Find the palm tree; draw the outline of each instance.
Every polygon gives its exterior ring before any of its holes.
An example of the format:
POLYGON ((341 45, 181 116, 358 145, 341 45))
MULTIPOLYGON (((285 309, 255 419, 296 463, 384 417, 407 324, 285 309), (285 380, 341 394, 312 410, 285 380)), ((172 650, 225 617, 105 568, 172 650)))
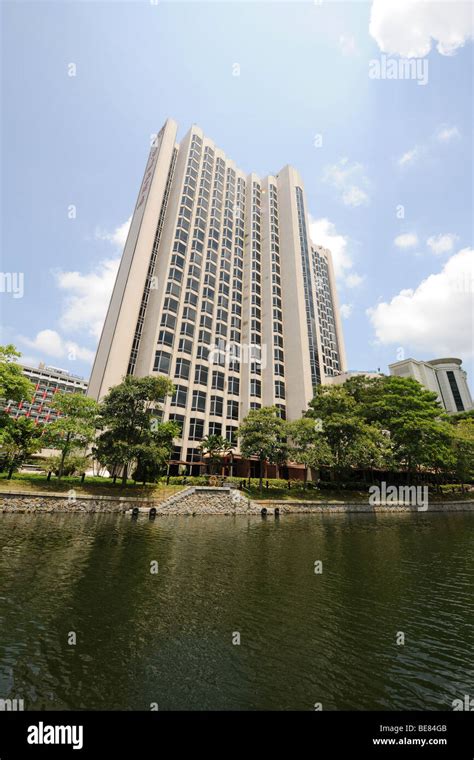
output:
POLYGON ((209 458, 208 463, 212 475, 218 465, 219 465, 223 451, 228 450, 229 442, 221 436, 212 434, 203 438, 198 448, 201 450, 202 454, 208 454, 209 458))

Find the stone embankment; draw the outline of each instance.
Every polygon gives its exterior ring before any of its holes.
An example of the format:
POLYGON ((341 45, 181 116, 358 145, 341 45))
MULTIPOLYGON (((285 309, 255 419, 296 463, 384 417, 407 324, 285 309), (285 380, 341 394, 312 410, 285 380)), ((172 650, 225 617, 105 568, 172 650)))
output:
POLYGON ((37 492, 23 493, 11 491, 0 493, 0 513, 53 513, 60 512, 83 513, 149 513, 151 509, 156 510, 156 515, 204 515, 209 514, 232 515, 247 515, 260 514, 264 508, 268 515, 273 515, 276 509, 280 514, 362 513, 437 512, 474 511, 474 501, 460 501, 430 502, 427 509, 420 507, 402 504, 392 505, 371 505, 367 503, 328 503, 301 501, 251 501, 242 491, 228 487, 188 487, 166 499, 130 497, 79 495, 73 492, 65 493, 43 493, 37 492))

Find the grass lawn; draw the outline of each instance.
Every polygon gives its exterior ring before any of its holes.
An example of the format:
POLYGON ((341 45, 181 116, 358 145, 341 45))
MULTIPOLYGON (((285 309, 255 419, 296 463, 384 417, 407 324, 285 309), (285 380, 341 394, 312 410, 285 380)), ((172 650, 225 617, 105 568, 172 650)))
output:
MULTIPOLYGON (((245 491, 246 495, 249 495, 252 500, 259 501, 275 500, 276 501, 301 501, 329 503, 336 502, 361 503, 367 503, 369 496, 368 491, 341 489, 331 489, 317 490, 292 487, 291 489, 285 488, 280 489, 276 488, 263 489, 262 494, 258 487, 252 486, 250 490, 245 491)), ((460 487, 456 485, 456 491, 452 493, 453 486, 445 486, 442 494, 429 492, 429 501, 438 502, 469 500, 474 500, 474 491, 468 491, 463 494, 458 490, 460 487)))
MULTIPOLYGON (((15 473, 10 481, 4 472, 0 477, 0 491, 37 492, 67 492, 74 488, 77 494, 148 497, 161 501, 187 487, 198 484, 202 485, 202 478, 196 478, 196 484, 191 476, 185 484, 180 483, 137 485, 130 478, 124 487, 118 479, 115 485, 112 479, 96 476, 87 477, 85 483, 81 483, 80 477, 63 477, 60 481, 54 475, 48 482, 45 474, 15 473)), ((285 486, 281 487, 277 484, 271 485, 268 490, 264 487, 261 494, 257 481, 253 480, 250 488, 242 493, 256 501, 301 501, 330 503, 335 502, 366 503, 369 497, 368 490, 350 490, 346 488, 318 489, 309 488, 305 490, 294 483, 290 490, 285 486)), ((429 499, 433 501, 447 501, 474 500, 474 489, 461 494, 460 485, 443 487, 443 494, 429 492, 429 499)))
POLYGON ((115 485, 112 479, 96 476, 87 477, 83 484, 80 477, 64 477, 60 480, 53 475, 48 482, 45 475, 29 473, 15 473, 9 481, 5 472, 0 477, 0 493, 4 491, 39 492, 67 492, 74 488, 77 494, 123 496, 150 497, 163 500, 183 489, 183 485, 149 484, 145 486, 135 484, 133 480, 129 480, 124 487, 118 479, 115 485))

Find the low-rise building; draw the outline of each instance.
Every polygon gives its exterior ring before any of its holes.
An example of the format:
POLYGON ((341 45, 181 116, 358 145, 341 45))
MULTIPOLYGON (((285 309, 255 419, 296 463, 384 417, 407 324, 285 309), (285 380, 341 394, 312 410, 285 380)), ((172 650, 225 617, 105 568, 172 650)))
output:
POLYGON ((47 423, 56 419, 58 415, 52 404, 54 397, 58 392, 85 393, 87 389, 88 383, 84 378, 72 374, 66 370, 46 365, 41 362, 38 367, 22 366, 23 373, 35 386, 34 394, 31 399, 25 399, 19 402, 8 401, 4 409, 9 414, 16 419, 22 416, 28 417, 34 420, 36 424, 41 423, 47 423))
POLYGON ((429 390, 437 394, 439 402, 448 413, 454 413, 467 411, 473 408, 473 403, 467 380, 467 374, 462 368, 462 361, 458 358, 442 358, 425 361, 409 358, 389 365, 390 374, 402 377, 412 377, 429 390))
POLYGON ((349 370, 347 371, 341 372, 331 377, 326 376, 324 382, 325 385, 340 385, 344 383, 348 380, 354 377, 363 376, 369 378, 373 378, 382 377, 383 373, 376 371, 363 371, 349 370))

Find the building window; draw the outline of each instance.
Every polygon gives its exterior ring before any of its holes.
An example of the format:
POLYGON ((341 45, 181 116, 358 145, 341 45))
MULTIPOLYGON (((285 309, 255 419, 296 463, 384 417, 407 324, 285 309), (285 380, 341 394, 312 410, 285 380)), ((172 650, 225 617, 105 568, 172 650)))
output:
POLYGON ((199 391, 193 391, 191 410, 194 411, 199 411, 204 412, 206 405, 206 393, 199 391))
POLYGON ((285 399, 285 386, 284 382, 280 381, 275 381, 275 394, 276 398, 278 398, 285 399))
POLYGON ((237 430, 238 428, 234 426, 227 426, 226 429, 226 435, 225 433, 226 440, 230 442, 233 446, 237 446, 237 430))
POLYGON ((214 391, 215 389, 219 390, 223 390, 224 389, 224 385, 225 377, 224 373, 218 372, 213 372, 212 377, 212 383, 211 387, 214 391))
POLYGON ((215 395, 211 396, 210 410, 210 414, 221 417, 223 414, 223 398, 215 395))
POLYGON ((177 406, 181 407, 185 407, 187 402, 187 394, 188 390, 186 386, 176 385, 175 388, 175 392, 172 397, 171 404, 177 406))
POLYGON ((192 341, 187 339, 182 338, 179 340, 178 351, 185 353, 190 354, 191 354, 193 346, 192 341))
POLYGON ((202 440, 204 432, 204 420, 195 418, 190 418, 189 439, 192 440, 202 440))
POLYGON ((164 331, 166 330, 161 330, 159 333, 158 342, 159 344, 163 344, 172 347, 174 339, 174 335, 170 332, 164 331))
POLYGON ((228 386, 228 390, 229 394, 235 395, 239 395, 240 389, 240 381, 238 377, 231 376, 229 379, 228 386))
POLYGON ((220 436, 222 435, 222 424, 217 422, 210 422, 209 425, 209 435, 213 435, 220 436))
POLYGON ((196 358, 199 360, 203 360, 207 361, 209 356, 210 350, 207 346, 202 345, 198 345, 197 350, 196 358))
POLYGON ((195 371, 195 375, 194 382, 198 384, 207 385, 208 379, 208 368, 202 365, 197 365, 195 371))
POLYGON ((200 462, 202 458, 202 454, 199 448, 188 448, 187 451, 187 456, 186 458, 188 462, 200 462))
POLYGON ((154 365, 153 370, 160 373, 169 374, 170 368, 171 359, 171 355, 162 351, 156 351, 154 365))
POLYGON ((181 325, 181 335, 186 335, 190 337, 193 337, 194 333, 194 325, 186 322, 181 325))
POLYGON ((166 327, 172 330, 174 330, 176 326, 176 318, 174 315, 170 314, 165 314, 162 316, 161 323, 160 327, 166 327))
POLYGON ((250 384, 250 395, 254 396, 261 397, 261 381, 259 380, 251 379, 250 384))
POLYGON ((227 417, 231 419, 235 419, 238 420, 239 416, 239 406, 238 401, 228 400, 227 405, 227 417))
POLYGON ((447 375, 455 403, 457 411, 464 411, 464 407, 457 383, 456 378, 453 371, 447 371, 447 375))
POLYGON ((173 447, 170 459, 175 462, 179 462, 181 458, 181 447, 179 446, 173 446, 173 447))
POLYGON ((185 379, 189 379, 190 366, 191 362, 188 360, 177 358, 176 364, 175 377, 185 379))
POLYGON ((183 315, 182 316, 183 320, 189 320, 193 322, 195 322, 196 318, 196 310, 188 306, 186 306, 183 311, 183 315))

